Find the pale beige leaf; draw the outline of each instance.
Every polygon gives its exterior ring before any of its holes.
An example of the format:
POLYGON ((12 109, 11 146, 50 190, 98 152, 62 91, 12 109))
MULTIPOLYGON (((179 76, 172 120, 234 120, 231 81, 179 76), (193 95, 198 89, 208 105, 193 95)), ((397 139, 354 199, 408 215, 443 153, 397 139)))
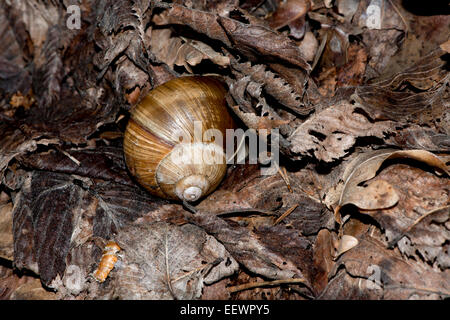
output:
POLYGON ((337 258, 342 254, 358 245, 359 242, 358 239, 350 235, 343 235, 339 241, 335 259, 336 258, 337 258))
POLYGON ((388 208, 393 206, 399 201, 399 197, 393 187, 386 181, 382 180, 378 180, 370 183, 366 186, 355 186, 345 197, 340 205, 342 206, 346 204, 351 203, 358 207, 359 209, 370 210, 388 208))

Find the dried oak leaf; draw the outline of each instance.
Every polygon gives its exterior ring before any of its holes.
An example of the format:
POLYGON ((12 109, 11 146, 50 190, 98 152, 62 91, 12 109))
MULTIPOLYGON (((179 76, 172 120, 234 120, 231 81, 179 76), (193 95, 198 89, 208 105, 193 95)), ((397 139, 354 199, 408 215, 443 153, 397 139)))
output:
POLYGON ((123 258, 112 279, 114 291, 112 297, 124 299, 195 299, 200 297, 204 284, 215 282, 236 272, 239 266, 219 242, 199 228, 190 224, 179 226, 162 222, 150 224, 140 225, 132 225, 121 231, 116 240, 124 250, 123 258))
POLYGON ((420 261, 403 260, 399 252, 387 249, 383 243, 378 240, 366 235, 358 238, 359 244, 342 255, 337 261, 331 272, 328 285, 319 297, 323 299, 396 299, 400 300, 413 299, 442 299, 450 296, 450 284, 448 280, 448 273, 436 271, 420 261))
POLYGON ((163 7, 168 7, 168 9, 159 15, 155 16, 153 20, 157 25, 176 24, 180 24, 187 25, 196 31, 204 34, 213 39, 219 40, 229 47, 232 47, 240 51, 248 57, 253 59, 258 56, 278 58, 286 61, 302 68, 307 71, 311 69, 310 65, 305 61, 298 47, 294 42, 285 36, 260 25, 250 25, 242 23, 236 20, 216 15, 216 14, 188 8, 179 5, 174 4, 170 5, 163 5, 163 7))
POLYGON ((385 135, 393 130, 393 125, 390 121, 378 122, 371 122, 362 114, 355 111, 355 106, 345 101, 342 101, 312 116, 298 127, 287 140, 291 143, 290 149, 295 155, 296 160, 306 156, 313 156, 319 160, 327 162, 331 162, 337 159, 344 157, 359 137, 372 137, 384 138, 385 135))

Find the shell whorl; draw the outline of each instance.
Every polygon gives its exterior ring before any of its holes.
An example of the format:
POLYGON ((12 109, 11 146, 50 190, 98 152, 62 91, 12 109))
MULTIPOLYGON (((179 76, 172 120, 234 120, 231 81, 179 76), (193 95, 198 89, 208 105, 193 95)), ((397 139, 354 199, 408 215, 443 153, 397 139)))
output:
POLYGON ((221 82, 211 77, 197 77, 193 76, 174 79, 154 89, 132 110, 130 119, 124 135, 124 150, 126 163, 131 173, 136 177, 137 181, 153 194, 164 198, 191 201, 195 201, 213 191, 226 173, 226 163, 223 146, 209 141, 194 141, 194 122, 200 124, 202 133, 209 129, 217 129, 225 138, 225 130, 234 126, 233 122, 226 108, 225 99, 226 91, 221 82), (210 161, 213 157, 216 161, 210 161))

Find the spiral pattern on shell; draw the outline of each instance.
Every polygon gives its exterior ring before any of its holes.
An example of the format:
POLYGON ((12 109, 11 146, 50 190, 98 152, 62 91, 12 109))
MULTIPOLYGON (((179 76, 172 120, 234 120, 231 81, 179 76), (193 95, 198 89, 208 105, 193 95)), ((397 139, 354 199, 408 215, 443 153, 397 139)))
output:
POLYGON ((222 137, 226 137, 226 129, 234 127, 233 121, 227 110, 225 99, 226 90, 220 81, 213 77, 195 76, 173 79, 154 89, 132 110, 124 137, 124 148, 125 160, 130 171, 141 185, 153 194, 163 198, 190 201, 195 201, 211 192, 218 186, 225 174, 227 165, 224 150, 224 145, 213 141, 201 141, 195 140, 194 123, 201 124, 201 134, 210 129, 214 129, 221 133, 222 137), (216 157, 222 157, 221 163, 212 163, 208 161, 196 161, 195 156, 211 154, 216 157))

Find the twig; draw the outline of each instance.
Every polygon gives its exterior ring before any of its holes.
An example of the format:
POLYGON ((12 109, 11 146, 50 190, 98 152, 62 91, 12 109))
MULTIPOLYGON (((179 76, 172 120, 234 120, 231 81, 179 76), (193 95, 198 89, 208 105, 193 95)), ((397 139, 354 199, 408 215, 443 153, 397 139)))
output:
POLYGON ((164 242, 165 250, 165 258, 166 270, 166 274, 168 289, 174 300, 178 300, 173 290, 171 277, 170 276, 170 272, 169 261, 168 254, 169 256, 168 247, 168 232, 167 227, 166 225, 165 240, 165 244, 164 242))
POLYGON ((82 165, 81 164, 81 162, 71 155, 66 151, 62 149, 57 146, 54 147, 58 150, 58 151, 62 153, 75 163, 78 166, 82 165))
POLYGON ((293 191, 291 187, 289 179, 287 175, 286 169, 283 167, 282 166, 283 170, 282 170, 275 161, 275 164, 277 168, 278 172, 286 184, 290 193, 293 193, 293 191))
POLYGON ((295 210, 298 206, 298 204, 296 204, 290 208, 284 213, 279 217, 277 218, 273 224, 274 226, 276 225, 284 219, 295 210))
POLYGON ((396 12, 400 17, 402 20, 402 21, 405 25, 406 29, 406 33, 410 32, 409 31, 409 27, 405 19, 399 10, 394 4, 391 0, 388 0, 389 2, 396 12))
POLYGON ((291 284, 306 283, 305 279, 299 278, 296 278, 292 279, 287 279, 270 281, 256 282, 251 282, 241 285, 230 287, 228 289, 230 293, 232 293, 249 289, 251 289, 259 287, 272 286, 276 286, 284 284, 291 284))
POLYGON ((213 267, 217 265, 224 260, 222 259, 224 258, 219 258, 215 260, 200 267, 194 269, 176 278, 171 280, 171 283, 177 282, 178 281, 195 273, 203 270, 208 267, 213 267))

